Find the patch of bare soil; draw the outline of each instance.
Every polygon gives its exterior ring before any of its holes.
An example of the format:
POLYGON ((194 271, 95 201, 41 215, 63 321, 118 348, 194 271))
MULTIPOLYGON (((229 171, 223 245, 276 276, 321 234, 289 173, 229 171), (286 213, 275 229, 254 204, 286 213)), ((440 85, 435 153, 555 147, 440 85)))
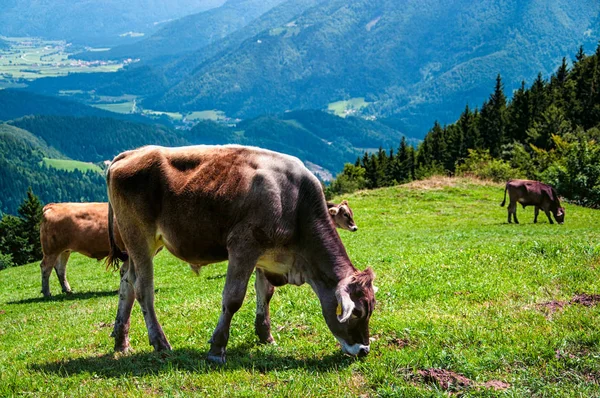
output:
POLYGON ((421 370, 417 371, 425 382, 438 384, 443 389, 457 391, 468 387, 472 385, 473 381, 466 377, 449 370, 437 368, 430 368, 432 369, 421 370))
POLYGON ((581 293, 583 294, 578 294, 574 296, 570 303, 573 304, 578 304, 590 307, 600 303, 600 295, 596 294, 591 294, 581 293))
POLYGON ((490 380, 484 383, 477 383, 466 377, 455 372, 449 370, 437 368, 430 368, 432 369, 420 370, 418 372, 422 380, 425 382, 439 385, 443 390, 454 392, 458 392, 468 388, 481 388, 492 389, 496 391, 501 391, 510 388, 511 384, 498 380, 490 380))
POLYGON ((483 386, 488 389, 492 389, 496 391, 501 391, 510 388, 510 384, 508 383, 497 380, 491 380, 487 382, 483 384, 483 386))
POLYGON ((563 309, 565 306, 577 304, 582 305, 588 307, 594 306, 600 303, 600 295, 594 294, 581 293, 574 296, 571 300, 567 301, 560 301, 554 300, 539 304, 535 305, 536 308, 545 312, 552 313, 563 309))

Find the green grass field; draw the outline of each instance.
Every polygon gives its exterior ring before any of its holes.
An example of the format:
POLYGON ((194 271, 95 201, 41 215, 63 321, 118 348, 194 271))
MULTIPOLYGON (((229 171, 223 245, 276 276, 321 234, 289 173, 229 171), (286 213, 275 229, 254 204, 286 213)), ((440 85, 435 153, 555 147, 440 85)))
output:
POLYGON ((195 111, 190 113, 185 116, 186 119, 191 121, 198 120, 209 120, 216 121, 224 119, 226 116, 223 111, 215 110, 206 110, 204 111, 195 111))
POLYGON ((47 166, 59 169, 70 171, 77 169, 83 172, 90 170, 102 173, 102 169, 98 166, 92 163, 73 160, 57 159, 47 158, 43 158, 43 163, 47 166))
POLYGON ((355 98, 352 98, 348 100, 333 102, 328 105, 328 110, 336 115, 341 117, 345 117, 352 114, 369 105, 369 102, 365 101, 364 97, 359 97, 355 98))
POLYGON ((376 273, 377 305, 371 321, 372 342, 370 355, 360 360, 344 356, 324 323, 316 296, 308 286, 278 288, 272 302, 272 327, 277 346, 257 346, 253 328, 255 293, 250 286, 245 304, 233 319, 226 366, 212 366, 205 361, 209 340, 218 318, 226 264, 206 266, 197 277, 185 264, 163 251, 156 258, 155 277, 157 315, 175 351, 156 354, 151 351, 139 305, 134 306, 130 336, 134 352, 127 355, 113 355, 110 335, 117 307, 118 273, 105 271, 103 264, 74 254, 68 267, 69 280, 75 292, 71 297, 61 294, 55 275, 51 277, 52 300, 41 299, 38 263, 0 271, 0 396, 22 395, 45 396, 292 396, 315 397, 329 396, 436 397, 457 393, 463 396, 568 397, 600 397, 600 306, 576 304, 574 295, 600 293, 600 212, 567 204, 565 225, 549 225, 542 214, 538 224, 533 224, 533 209, 519 210, 521 225, 506 224, 506 208, 500 208, 503 186, 466 180, 437 179, 393 188, 359 192, 347 197, 354 210, 359 231, 340 233, 355 265, 359 268, 373 267, 376 273), (468 378, 443 387, 425 373, 434 367, 468 378), (503 388, 499 390, 484 386, 491 380, 503 388))
POLYGON ((120 102, 114 103, 90 104, 91 106, 108 111, 117 113, 126 114, 132 113, 134 111, 134 107, 135 101, 127 101, 125 102, 120 102))

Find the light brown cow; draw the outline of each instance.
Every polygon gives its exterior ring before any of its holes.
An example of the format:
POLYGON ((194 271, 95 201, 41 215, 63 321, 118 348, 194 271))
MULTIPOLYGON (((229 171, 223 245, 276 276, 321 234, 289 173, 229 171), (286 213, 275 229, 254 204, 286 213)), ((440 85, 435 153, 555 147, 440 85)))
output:
MULTIPOLYGON (((52 203, 44 206, 40 233, 40 237, 43 253, 43 259, 41 263, 42 281, 42 294, 50 298, 49 277, 54 267, 64 293, 71 294, 71 289, 66 277, 66 267, 70 254, 74 251, 99 260, 107 257, 110 251, 110 246, 108 236, 108 203, 52 203)), ((356 230, 352 216, 352 212, 346 200, 338 205, 328 203, 329 210, 333 221, 338 228, 346 229, 352 231, 356 230)), ((117 237, 120 241, 120 236, 116 230, 117 237)), ((121 241, 119 246, 123 247, 121 241)))
POLYGON ((347 200, 343 200, 340 204, 337 205, 331 202, 327 202, 328 210, 337 228, 344 229, 353 232, 357 232, 358 228, 355 223, 353 216, 353 212, 349 205, 347 200))
MULTIPOLYGON (((71 293, 71 289, 66 277, 66 266, 71 252, 78 252, 88 257, 99 260, 107 257, 110 251, 110 246, 108 236, 108 203, 52 203, 44 206, 40 230, 40 238, 43 255, 41 264, 42 286, 42 294, 47 297, 51 295, 49 287, 49 277, 54 267, 64 293, 71 293)), ((115 235, 119 246, 124 248, 117 229, 115 235)))
MULTIPOLYGON (((119 307, 115 323, 115 351, 129 350, 128 330, 134 297, 140 303, 148 331, 149 341, 155 350, 172 349, 156 317, 154 300, 153 255, 162 245, 180 259, 198 266, 229 260, 222 302, 222 312, 212 337, 208 360, 224 364, 231 320, 243 302, 250 276, 256 267, 257 310, 255 328, 261 342, 272 342, 269 314, 269 302, 274 290, 271 281, 297 284, 309 283, 319 298, 326 323, 347 354, 366 355, 369 351, 369 320, 375 304, 372 270, 359 271, 352 265, 328 212, 321 184, 299 160, 293 157, 257 148, 237 146, 201 146, 174 148, 150 146, 122 153, 114 159, 107 173, 108 194, 130 261, 128 271, 121 281, 119 307)), ((113 244, 109 263, 114 264, 118 250, 113 244)))

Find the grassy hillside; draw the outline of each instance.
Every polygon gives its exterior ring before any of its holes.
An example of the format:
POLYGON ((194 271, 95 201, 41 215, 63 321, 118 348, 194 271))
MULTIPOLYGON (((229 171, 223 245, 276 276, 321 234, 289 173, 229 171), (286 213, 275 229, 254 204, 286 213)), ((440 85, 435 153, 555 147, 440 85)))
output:
POLYGON ((183 262, 162 251, 155 262, 157 314, 175 351, 155 355, 151 350, 138 304, 133 309, 131 331, 134 354, 113 356, 111 332, 117 305, 118 273, 106 272, 102 264, 74 254, 68 272, 74 295, 62 296, 55 276, 51 278, 54 299, 41 300, 38 264, 0 271, 0 395, 139 396, 367 396, 431 397, 444 395, 444 387, 432 380, 445 370, 453 382, 448 392, 465 393, 470 396, 599 396, 600 308, 593 305, 599 297, 582 295, 600 293, 600 232, 600 212, 567 204, 566 225, 532 224, 533 209, 519 210, 522 225, 506 225, 506 209, 499 207, 503 191, 500 185, 475 183, 471 181, 440 179, 392 188, 360 192, 348 197, 360 230, 356 233, 340 232, 351 257, 357 268, 373 267, 376 273, 377 305, 370 324, 373 340, 369 356, 361 360, 343 356, 325 325, 316 296, 308 286, 278 288, 272 302, 272 325, 278 346, 257 346, 253 331, 254 291, 250 287, 245 304, 233 320, 226 367, 213 367, 205 362, 209 339, 218 318, 226 265, 220 264, 207 267, 196 277, 183 262), (508 390, 493 390, 490 383, 508 390))
POLYGON ((7 124, 0 124, 0 213, 16 214, 18 208, 30 186, 43 203, 67 201, 100 201, 106 199, 105 177, 95 170, 88 171, 77 168, 73 170, 62 168, 50 167, 44 162, 44 158, 52 158, 55 164, 65 166, 66 156, 40 138, 29 132, 7 124))
POLYGON ((58 169, 69 171, 79 170, 85 172, 89 170, 101 173, 103 172, 99 166, 92 163, 72 160, 61 159, 43 158, 43 163, 47 166, 52 167, 58 169))

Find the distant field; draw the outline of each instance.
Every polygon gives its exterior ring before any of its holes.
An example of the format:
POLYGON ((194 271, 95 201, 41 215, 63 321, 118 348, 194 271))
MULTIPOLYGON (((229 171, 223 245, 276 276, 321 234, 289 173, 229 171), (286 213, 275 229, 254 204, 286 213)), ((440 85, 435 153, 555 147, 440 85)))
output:
POLYGON ((5 81, 11 81, 17 79, 29 80, 43 77, 62 76, 72 73, 115 72, 123 67, 123 63, 91 61, 81 61, 69 58, 69 45, 63 41, 52 41, 33 38, 2 38, 11 43, 11 48, 7 50, 0 50, 0 85, 5 81))
POLYGON ((94 104, 90 104, 91 106, 112 112, 124 114, 128 114, 133 112, 135 103, 134 101, 125 101, 127 102, 112 103, 94 104))
POLYGON ((183 115, 181 113, 175 112, 164 112, 160 111, 148 110, 144 109, 142 114, 153 116, 158 116, 165 115, 174 120, 175 120, 179 121, 183 119, 183 115))
POLYGON ((225 263, 206 266, 197 277, 187 265, 164 250, 155 259, 156 312, 174 351, 152 353, 139 304, 134 304, 130 335, 133 354, 113 355, 112 328, 117 308, 119 272, 106 272, 102 263, 74 254, 67 270, 74 295, 63 295, 54 273, 50 280, 53 299, 41 299, 39 262, 0 272, 0 396, 147 397, 177 396, 312 397, 600 397, 600 295, 600 211, 567 204, 565 225, 549 225, 542 214, 539 224, 533 224, 533 209, 518 209, 521 225, 506 224, 506 208, 500 208, 503 186, 466 179, 437 178, 396 187, 345 195, 353 209, 359 232, 339 232, 356 268, 372 267, 376 273, 377 303, 371 321, 371 353, 363 359, 345 357, 325 324, 318 299, 308 285, 278 287, 271 303, 273 333, 278 345, 259 346, 254 332, 255 294, 252 280, 243 306, 233 319, 226 366, 214 366, 205 361, 209 339, 218 320, 226 271, 225 263))
POLYGON ((186 120, 194 121, 195 120, 209 120, 216 121, 224 119, 226 116, 223 111, 215 110, 207 110, 203 111, 198 111, 192 112, 186 115, 185 116, 186 120))
POLYGON ((53 168, 65 170, 72 171, 76 169, 84 172, 90 170, 102 173, 103 171, 100 167, 92 163, 84 162, 73 160, 43 158, 43 163, 48 166, 53 168))
POLYGON ((352 114, 369 105, 369 102, 365 101, 364 97, 358 97, 343 101, 332 102, 328 106, 328 110, 341 117, 345 117, 352 114))

